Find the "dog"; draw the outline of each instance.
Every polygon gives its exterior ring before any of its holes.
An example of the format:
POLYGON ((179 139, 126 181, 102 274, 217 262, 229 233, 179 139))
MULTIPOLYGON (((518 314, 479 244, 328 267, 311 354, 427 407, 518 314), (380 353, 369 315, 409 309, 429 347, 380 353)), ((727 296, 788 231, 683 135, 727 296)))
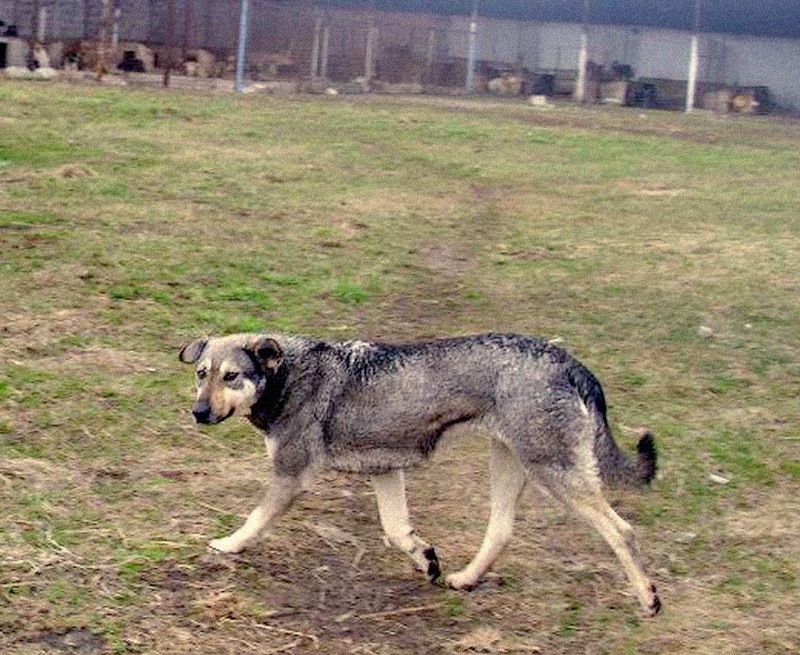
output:
POLYGON ((650 483, 656 473, 656 450, 649 432, 638 441, 638 457, 625 456, 613 439, 607 419, 604 394, 596 376, 563 349, 545 340, 510 334, 489 334, 396 345, 361 341, 329 342, 277 334, 239 334, 216 338, 200 338, 183 347, 178 359, 196 367, 196 396, 192 411, 198 424, 216 424, 238 414, 264 433, 275 476, 259 505, 251 512, 243 526, 228 536, 210 541, 210 548, 223 553, 238 553, 256 540, 289 506, 315 472, 323 469, 369 474, 376 494, 380 523, 390 542, 407 554, 432 583, 440 576, 440 565, 434 548, 416 534, 411 522, 405 494, 405 470, 425 461, 445 433, 459 425, 473 426, 491 435, 491 513, 483 542, 473 560, 462 570, 446 576, 445 582, 454 589, 472 590, 486 574, 510 540, 517 501, 527 481, 557 499, 598 530, 616 554, 647 617, 656 615, 662 604, 642 565, 632 527, 615 512, 603 496, 603 484, 638 488, 650 483))

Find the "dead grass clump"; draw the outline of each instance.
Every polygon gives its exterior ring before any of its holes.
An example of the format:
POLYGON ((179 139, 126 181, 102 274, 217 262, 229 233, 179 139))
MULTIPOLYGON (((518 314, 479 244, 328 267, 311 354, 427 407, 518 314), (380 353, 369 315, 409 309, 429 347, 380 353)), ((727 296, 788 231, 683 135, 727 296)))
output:
POLYGON ((82 164, 67 164, 56 168, 53 172, 54 176, 59 178, 68 179, 91 177, 97 176, 96 172, 87 166, 82 164))
POLYGON ((17 480, 23 483, 27 489, 45 489, 75 481, 78 476, 78 472, 52 462, 31 458, 13 458, 15 459, 0 460, 0 477, 8 481, 17 480))

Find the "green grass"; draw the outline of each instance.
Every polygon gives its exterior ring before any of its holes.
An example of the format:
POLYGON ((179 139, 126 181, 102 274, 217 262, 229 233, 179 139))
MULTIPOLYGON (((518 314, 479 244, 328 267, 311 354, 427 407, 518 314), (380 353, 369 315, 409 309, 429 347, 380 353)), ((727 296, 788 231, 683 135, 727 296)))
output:
MULTIPOLYGON (((457 641, 474 626, 496 626, 504 635, 498 648, 573 653, 577 644, 597 652, 689 652, 789 652, 800 647, 786 617, 796 616, 800 542, 796 500, 800 483, 800 309, 797 271, 800 267, 800 125, 763 119, 720 120, 707 116, 560 106, 545 112, 521 105, 431 99, 226 97, 8 83, 0 85, 0 508, 0 549, 10 563, 0 574, 0 626, 10 653, 30 634, 88 626, 115 652, 150 652, 192 630, 211 652, 254 617, 271 627, 317 636, 327 652, 415 652, 457 641), (264 329, 323 337, 398 340, 486 331, 515 331, 559 339, 603 380, 617 437, 629 448, 637 428, 650 427, 660 447, 661 477, 645 495, 619 497, 620 511, 636 525, 645 559, 661 590, 666 612, 656 621, 639 621, 606 546, 537 497, 521 514, 514 545, 497 567, 514 573, 514 585, 481 588, 470 598, 416 586, 401 557, 378 547, 372 500, 343 476, 327 479, 255 554, 225 565, 205 554, 203 541, 234 528, 259 492, 264 469, 258 438, 240 422, 200 431, 190 423, 191 374, 175 357, 181 345, 198 335, 264 329), (326 516, 369 548, 358 571, 348 546, 321 541, 302 524, 326 516), (438 604, 442 613, 398 615, 409 623, 352 619, 406 605, 438 604)), ((486 515, 464 508, 464 498, 480 498, 486 481, 465 456, 444 456, 447 472, 424 468, 411 492, 423 533, 437 545, 448 571, 468 560, 486 515)), ((262 631, 273 649, 291 645, 291 632, 262 631)))

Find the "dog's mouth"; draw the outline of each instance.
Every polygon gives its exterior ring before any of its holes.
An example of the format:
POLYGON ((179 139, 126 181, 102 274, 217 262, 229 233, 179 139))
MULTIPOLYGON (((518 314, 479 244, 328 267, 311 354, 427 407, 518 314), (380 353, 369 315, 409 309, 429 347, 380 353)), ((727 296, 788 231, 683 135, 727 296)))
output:
POLYGON ((226 415, 222 416, 216 415, 210 412, 210 410, 200 411, 193 411, 193 414, 197 423, 211 425, 219 424, 229 418, 234 414, 235 410, 233 407, 226 415))

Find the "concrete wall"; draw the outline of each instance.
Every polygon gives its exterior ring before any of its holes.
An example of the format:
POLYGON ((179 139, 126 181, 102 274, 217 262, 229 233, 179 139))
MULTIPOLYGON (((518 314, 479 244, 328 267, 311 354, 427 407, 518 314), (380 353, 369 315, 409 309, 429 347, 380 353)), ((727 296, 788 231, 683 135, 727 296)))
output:
MULTIPOLYGON (((711 34, 701 35, 698 80, 702 82, 749 86, 768 86, 777 105, 800 110, 800 40, 711 34)), ((510 64, 521 63, 528 68, 544 70, 577 69, 581 26, 575 24, 547 23, 540 24, 490 19, 482 19, 479 24, 478 46, 479 58, 510 64)), ((637 77, 661 78, 687 80, 691 34, 687 32, 645 28, 602 26, 589 26, 589 59, 609 67, 614 60, 632 66, 637 77)), ((464 16, 450 19, 450 55, 465 58, 467 47, 465 36, 470 20, 464 16)))

